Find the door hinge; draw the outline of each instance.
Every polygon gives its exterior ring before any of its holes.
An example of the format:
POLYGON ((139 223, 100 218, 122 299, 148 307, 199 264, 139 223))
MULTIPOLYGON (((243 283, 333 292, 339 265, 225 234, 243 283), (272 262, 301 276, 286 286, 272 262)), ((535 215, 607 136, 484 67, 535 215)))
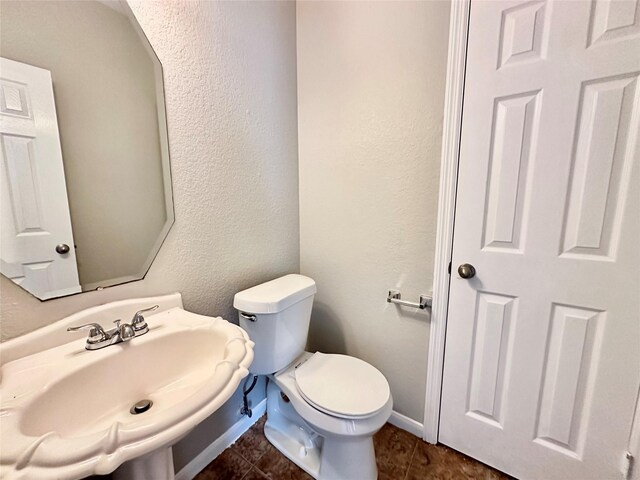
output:
POLYGON ((627 451, 624 455, 623 459, 622 470, 622 476, 624 480, 630 480, 634 462, 634 458, 631 453, 627 451))

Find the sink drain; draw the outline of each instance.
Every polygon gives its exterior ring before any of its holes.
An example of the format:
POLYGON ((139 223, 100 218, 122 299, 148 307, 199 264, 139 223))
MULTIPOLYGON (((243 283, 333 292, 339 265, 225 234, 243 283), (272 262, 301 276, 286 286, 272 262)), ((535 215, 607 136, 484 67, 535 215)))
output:
POLYGON ((140 414, 145 412, 150 409, 153 404, 154 403, 150 400, 146 399, 139 401, 132 406, 130 410, 130 413, 134 415, 140 414))

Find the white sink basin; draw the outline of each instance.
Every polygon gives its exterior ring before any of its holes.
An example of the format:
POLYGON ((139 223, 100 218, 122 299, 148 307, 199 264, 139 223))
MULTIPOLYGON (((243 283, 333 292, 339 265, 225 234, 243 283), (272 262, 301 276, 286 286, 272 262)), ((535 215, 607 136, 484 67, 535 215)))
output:
POLYGON ((217 409, 229 398, 246 375, 253 358, 253 343, 241 328, 222 319, 193 314, 182 309, 179 295, 116 302, 76 314, 46 328, 0 345, 0 357, 2 361, 0 391, 0 478, 81 478, 88 475, 109 473, 124 462, 172 445, 217 409), (66 334, 66 326, 96 321, 108 326, 104 318, 129 318, 136 309, 160 303, 160 312, 145 316, 150 329, 148 333, 127 342, 92 351, 85 350, 85 336, 66 334), (130 413, 131 406, 144 398, 154 402, 148 411, 135 415, 130 413), (63 341, 58 331, 65 333, 67 342, 51 346, 52 336, 63 341))

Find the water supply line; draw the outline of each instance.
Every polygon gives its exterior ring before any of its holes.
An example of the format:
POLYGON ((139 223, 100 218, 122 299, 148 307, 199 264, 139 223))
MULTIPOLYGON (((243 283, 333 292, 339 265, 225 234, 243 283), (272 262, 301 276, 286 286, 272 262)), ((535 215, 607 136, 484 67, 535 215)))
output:
POLYGON ((257 382, 258 376, 254 375, 250 386, 248 389, 246 388, 248 383, 251 379, 249 376, 245 381, 242 389, 243 393, 243 406, 240 411, 240 415, 247 415, 250 419, 252 416, 252 410, 249 406, 248 401, 248 394, 252 391, 255 386, 257 382))

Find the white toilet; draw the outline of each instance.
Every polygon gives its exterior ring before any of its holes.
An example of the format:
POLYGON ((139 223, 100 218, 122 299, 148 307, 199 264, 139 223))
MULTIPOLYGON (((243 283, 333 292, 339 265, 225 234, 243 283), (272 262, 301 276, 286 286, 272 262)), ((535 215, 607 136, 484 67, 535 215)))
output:
POLYGON ((268 374, 266 437, 279 450, 313 477, 322 480, 373 480, 378 477, 372 436, 387 422, 392 410, 392 398, 387 380, 376 368, 358 358, 342 355, 304 352, 316 286, 314 280, 301 275, 291 274, 236 293, 233 306, 239 311, 240 324, 256 344, 254 348, 254 360, 250 369, 253 374, 268 374))

